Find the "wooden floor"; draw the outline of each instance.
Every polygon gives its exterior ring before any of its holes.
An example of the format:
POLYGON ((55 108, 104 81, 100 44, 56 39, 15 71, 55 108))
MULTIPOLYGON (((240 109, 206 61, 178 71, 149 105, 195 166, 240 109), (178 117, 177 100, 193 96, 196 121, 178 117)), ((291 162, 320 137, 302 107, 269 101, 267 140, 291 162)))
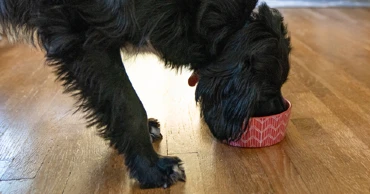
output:
POLYGON ((177 184, 169 189, 140 190, 135 182, 128 178, 122 159, 99 138, 93 128, 86 129, 80 113, 73 115, 73 99, 62 93, 62 88, 54 81, 55 77, 44 64, 43 54, 25 45, 10 46, 4 40, 0 42, 0 193, 40 193, 44 194, 55 193, 164 193, 213 194, 286 193, 290 194, 303 193, 346 193, 370 193, 370 13, 370 9, 283 9, 292 37, 294 49, 291 58, 292 69, 288 83, 283 87, 283 94, 294 104, 286 138, 280 143, 274 146, 261 149, 243 149, 226 146, 215 141, 199 117, 199 111, 194 101, 194 89, 187 86, 188 71, 179 76, 174 72, 164 70, 156 58, 150 55, 137 57, 135 64, 133 59, 124 59, 130 76, 150 116, 158 118, 162 123, 163 140, 154 146, 158 152, 165 155, 177 155, 184 161, 187 175, 187 182, 177 184))

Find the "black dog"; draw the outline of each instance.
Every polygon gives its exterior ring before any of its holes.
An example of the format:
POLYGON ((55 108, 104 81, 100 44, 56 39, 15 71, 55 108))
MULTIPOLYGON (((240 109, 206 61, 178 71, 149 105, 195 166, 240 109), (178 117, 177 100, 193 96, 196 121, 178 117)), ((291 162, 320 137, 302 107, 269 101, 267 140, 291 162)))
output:
POLYGON ((81 110, 85 111, 90 125, 97 126, 104 138, 125 157, 125 162, 133 178, 137 179, 142 187, 167 187, 179 180, 185 180, 185 174, 179 158, 158 155, 153 149, 150 136, 155 138, 161 136, 153 130, 160 125, 154 120, 148 120, 146 112, 129 79, 121 60, 120 52, 122 48, 128 48, 137 53, 150 49, 161 58, 167 67, 175 69, 187 68, 195 72, 191 78, 191 86, 199 79, 196 89, 195 99, 200 104, 202 115, 214 136, 220 140, 235 140, 241 136, 243 122, 251 117, 274 114, 285 110, 281 92, 281 87, 288 77, 289 67, 290 40, 281 14, 275 9, 271 9, 265 4, 261 4, 256 11, 257 0, 0 0, 0 23, 5 33, 11 36, 29 36, 34 45, 37 41, 45 51, 48 64, 53 67, 68 92, 72 92, 79 100, 81 110))

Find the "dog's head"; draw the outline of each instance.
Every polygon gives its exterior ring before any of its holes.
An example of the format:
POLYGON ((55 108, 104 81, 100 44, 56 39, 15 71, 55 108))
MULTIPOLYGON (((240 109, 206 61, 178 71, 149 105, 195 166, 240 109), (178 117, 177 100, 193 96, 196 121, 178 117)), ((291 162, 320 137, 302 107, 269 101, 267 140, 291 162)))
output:
POLYGON ((231 1, 215 0, 203 5, 198 27, 204 36, 209 39, 210 53, 215 56, 215 60, 203 67, 196 70, 199 80, 196 90, 196 100, 200 105, 203 117, 215 137, 221 140, 234 140, 239 138, 242 132, 242 126, 253 116, 260 116, 277 113, 284 110, 284 105, 276 107, 276 102, 282 102, 281 88, 287 79, 289 72, 289 54, 291 49, 290 42, 282 15, 275 9, 271 9, 265 4, 261 4, 256 11, 253 11, 258 1, 236 0, 231 1))

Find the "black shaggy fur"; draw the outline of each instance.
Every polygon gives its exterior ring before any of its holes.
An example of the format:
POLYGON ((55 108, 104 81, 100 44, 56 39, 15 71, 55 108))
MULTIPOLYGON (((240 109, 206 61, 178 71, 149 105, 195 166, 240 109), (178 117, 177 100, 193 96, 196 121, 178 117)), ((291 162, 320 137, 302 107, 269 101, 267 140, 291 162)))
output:
POLYGON ((275 9, 271 9, 265 4, 261 4, 256 11, 257 0, 0 0, 0 25, 6 34, 17 37, 28 37, 34 44, 38 43, 45 50, 48 63, 55 71, 67 91, 78 97, 80 104, 79 108, 86 113, 89 125, 97 126, 102 136, 125 157, 125 161, 132 177, 138 180, 143 188, 160 187, 167 187, 179 180, 185 180, 185 174, 179 158, 158 155, 152 147, 148 128, 159 126, 157 122, 149 121, 146 112, 129 79, 121 60, 120 49, 130 48, 137 52, 150 49, 162 59, 167 67, 175 69, 186 68, 195 71, 199 76, 199 82, 196 88, 196 101, 200 104, 202 115, 214 136, 220 140, 234 140, 240 137, 243 123, 253 116, 260 116, 278 113, 285 110, 281 92, 281 88, 289 75, 289 66, 290 40, 281 14, 275 9))

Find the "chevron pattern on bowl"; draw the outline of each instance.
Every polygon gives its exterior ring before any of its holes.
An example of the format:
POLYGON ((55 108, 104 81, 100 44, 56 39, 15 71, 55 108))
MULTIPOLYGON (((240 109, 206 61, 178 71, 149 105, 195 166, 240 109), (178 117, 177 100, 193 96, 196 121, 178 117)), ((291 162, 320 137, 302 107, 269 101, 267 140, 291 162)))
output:
POLYGON ((249 126, 238 141, 229 141, 228 144, 232 146, 239 147, 264 147, 273 145, 278 143, 283 140, 286 134, 286 130, 289 122, 291 111, 292 106, 290 102, 285 99, 285 100, 288 105, 288 109, 285 111, 279 114, 262 117, 255 117, 251 118, 249 122, 249 126))

